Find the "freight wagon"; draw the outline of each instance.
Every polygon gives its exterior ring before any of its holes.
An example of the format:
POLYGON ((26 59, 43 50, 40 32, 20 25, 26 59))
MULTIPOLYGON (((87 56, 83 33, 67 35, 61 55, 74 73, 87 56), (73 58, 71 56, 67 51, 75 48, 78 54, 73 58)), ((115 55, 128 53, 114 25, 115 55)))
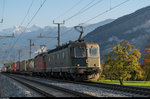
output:
POLYGON ((42 53, 38 55, 34 58, 34 74, 40 75, 44 75, 46 72, 46 64, 45 60, 46 56, 45 57, 46 53, 42 53))

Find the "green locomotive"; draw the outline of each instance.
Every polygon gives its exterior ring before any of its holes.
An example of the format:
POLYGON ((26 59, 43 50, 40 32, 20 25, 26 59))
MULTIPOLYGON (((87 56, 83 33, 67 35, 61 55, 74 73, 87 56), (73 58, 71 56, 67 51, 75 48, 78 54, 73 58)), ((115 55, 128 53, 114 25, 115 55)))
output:
POLYGON ((95 80, 99 78, 99 74, 101 71, 100 58, 99 49, 99 45, 96 43, 89 43, 82 40, 80 41, 71 42, 70 40, 69 44, 64 45, 53 50, 51 50, 47 52, 45 60, 46 64, 46 74, 49 76, 58 77, 56 76, 63 77, 68 79, 81 80, 95 80))

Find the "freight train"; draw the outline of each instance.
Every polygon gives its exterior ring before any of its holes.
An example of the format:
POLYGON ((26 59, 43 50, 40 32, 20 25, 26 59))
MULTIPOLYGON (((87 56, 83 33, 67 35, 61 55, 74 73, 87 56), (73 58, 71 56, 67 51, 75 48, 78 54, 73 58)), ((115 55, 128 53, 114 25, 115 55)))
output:
POLYGON ((22 74, 36 75, 44 77, 49 77, 62 78, 72 80, 95 80, 99 78, 99 74, 101 73, 100 56, 99 49, 99 45, 96 43, 90 42, 86 42, 83 40, 79 40, 75 41, 70 41, 69 43, 48 51, 40 54, 36 56, 32 59, 25 60, 16 62, 12 62, 8 64, 5 64, 6 72, 22 74))

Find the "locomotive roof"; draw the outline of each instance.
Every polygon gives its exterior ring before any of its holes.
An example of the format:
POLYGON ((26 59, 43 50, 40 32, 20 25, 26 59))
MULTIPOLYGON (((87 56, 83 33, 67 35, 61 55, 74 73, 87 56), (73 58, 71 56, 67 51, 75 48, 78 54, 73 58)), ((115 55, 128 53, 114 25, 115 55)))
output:
POLYGON ((34 57, 36 58, 43 55, 47 53, 48 52, 43 52, 45 53, 41 53, 34 57))
POLYGON ((75 41, 69 41, 69 43, 56 48, 48 51, 48 54, 62 49, 66 48, 70 45, 79 45, 80 43, 80 45, 93 44, 98 44, 93 42, 88 43, 90 42, 86 42, 83 40, 79 40, 75 41))
POLYGON ((48 54, 62 49, 66 48, 71 44, 78 44, 85 43, 83 44, 87 43, 83 40, 77 41, 79 40, 75 41, 69 41, 69 43, 56 48, 48 51, 48 54))
POLYGON ((54 52, 68 47, 69 45, 70 44, 66 44, 64 45, 63 45, 54 49, 48 51, 48 54, 54 52))
POLYGON ((79 40, 75 41, 69 41, 69 43, 61 46, 59 47, 54 48, 56 49, 49 50, 46 52, 40 54, 34 57, 37 58, 39 56, 45 55, 47 52, 48 54, 62 49, 66 48, 70 45, 77 45, 81 44, 79 45, 84 44, 82 45, 91 44, 96 44, 98 43, 90 42, 86 42, 83 40, 79 40))
POLYGON ((91 42, 87 42, 83 40, 81 41, 76 41, 74 42, 70 41, 70 44, 75 45, 80 45, 78 44, 83 45, 92 44, 93 45, 97 45, 97 43, 91 42))

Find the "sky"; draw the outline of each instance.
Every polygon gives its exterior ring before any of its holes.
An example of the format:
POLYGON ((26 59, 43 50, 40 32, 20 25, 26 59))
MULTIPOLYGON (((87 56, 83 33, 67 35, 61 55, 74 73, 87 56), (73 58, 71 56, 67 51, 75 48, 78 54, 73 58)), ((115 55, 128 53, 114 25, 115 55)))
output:
MULTIPOLYGON (((92 18, 121 3, 127 0, 46 0, 46 1, 34 18, 33 16, 34 16, 37 11, 45 0, 0 0, 0 21, 3 17, 3 23, 0 23, 0 31, 3 29, 11 28, 15 26, 20 26, 20 25, 24 18, 26 18, 21 26, 27 26, 31 19, 33 19, 29 25, 28 27, 32 27, 30 26, 35 25, 42 27, 47 26, 55 26, 57 25, 53 24, 53 19, 56 23, 60 23, 64 21, 63 20, 66 20, 64 25, 65 26, 70 27, 83 23, 92 18), (75 14, 76 16, 68 20, 65 19, 67 19, 75 14), (95 5, 88 9, 85 9, 91 6, 91 5, 95 5), (84 12, 82 13, 77 13, 82 11, 84 10, 84 12), (27 9, 31 8, 30 9, 30 10, 27 9)), ((150 0, 129 0, 129 1, 122 5, 100 16, 95 18, 92 20, 87 22, 86 24, 91 24, 99 22, 108 19, 116 19, 120 17, 131 13, 139 9, 150 5, 150 0)))

